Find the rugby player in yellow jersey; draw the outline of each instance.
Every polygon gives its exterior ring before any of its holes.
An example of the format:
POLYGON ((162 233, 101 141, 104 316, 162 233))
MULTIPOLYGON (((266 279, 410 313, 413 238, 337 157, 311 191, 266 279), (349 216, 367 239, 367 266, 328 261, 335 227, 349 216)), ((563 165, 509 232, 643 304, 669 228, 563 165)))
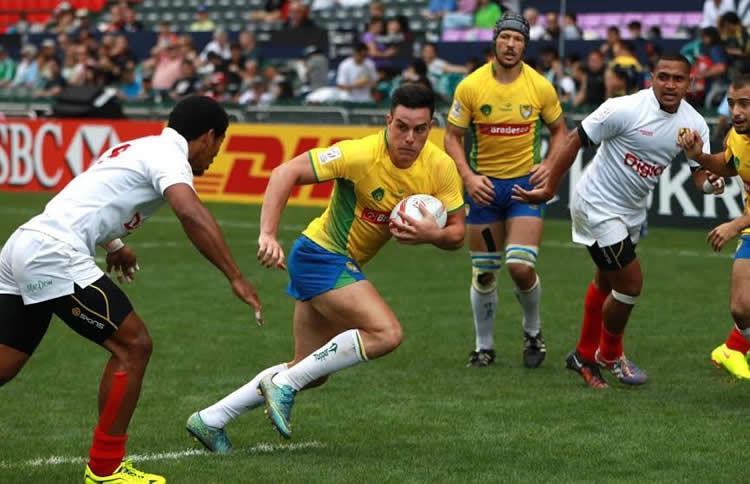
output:
POLYGON ((188 431, 214 452, 227 453, 232 448, 223 427, 242 413, 265 403, 266 413, 282 437, 291 437, 290 416, 295 394, 300 390, 320 385, 332 373, 387 354, 398 347, 402 339, 402 327, 396 316, 362 272, 362 268, 392 236, 404 244, 430 243, 448 251, 463 246, 465 218, 461 181, 453 162, 440 148, 428 141, 434 109, 434 95, 430 89, 416 84, 406 84, 395 90, 385 130, 360 139, 341 142, 329 148, 311 150, 277 167, 272 173, 262 206, 258 258, 265 267, 284 267, 284 251, 276 236, 282 211, 294 186, 335 180, 335 189, 326 211, 311 223, 293 245, 288 260, 289 284, 287 292, 296 299, 293 326, 295 346, 294 360, 267 368, 245 385, 214 405, 192 415, 187 422, 188 431), (448 213, 446 226, 441 229, 430 215, 419 221, 407 216, 407 223, 389 222, 391 209, 404 197, 420 193, 430 194, 441 200, 448 213))
POLYGON ((750 75, 744 74, 736 77, 729 88, 728 97, 733 126, 726 138, 725 152, 712 155, 702 154, 702 143, 699 136, 692 132, 684 133, 681 142, 687 155, 700 163, 707 169, 720 176, 740 176, 745 185, 745 196, 746 202, 743 214, 732 221, 719 225, 708 233, 708 241, 715 251, 719 251, 728 241, 741 234, 740 242, 735 254, 731 278, 731 290, 730 309, 734 325, 725 342, 712 351, 711 360, 737 378, 750 379, 750 371, 746 357, 750 348, 750 201, 747 189, 750 178, 750 75))
POLYGON ((550 153, 560 144, 567 132, 561 107, 555 89, 550 82, 521 60, 529 39, 529 25, 523 16, 507 12, 496 24, 493 39, 494 59, 478 69, 458 85, 449 115, 444 144, 447 152, 455 161, 466 189, 468 209, 468 236, 472 265, 470 296, 476 334, 475 349, 470 353, 468 366, 487 366, 495 361, 493 329, 497 304, 496 273, 501 267, 503 255, 510 275, 516 287, 517 298, 522 308, 524 340, 523 358, 525 366, 535 368, 541 364, 547 352, 541 331, 540 309, 541 287, 535 268, 543 227, 543 204, 529 204, 511 199, 511 189, 516 184, 530 186, 528 180, 535 164, 541 162, 541 129, 544 122, 551 130, 550 153), (472 144, 468 161, 464 151, 464 135, 467 130, 471 130, 472 144))

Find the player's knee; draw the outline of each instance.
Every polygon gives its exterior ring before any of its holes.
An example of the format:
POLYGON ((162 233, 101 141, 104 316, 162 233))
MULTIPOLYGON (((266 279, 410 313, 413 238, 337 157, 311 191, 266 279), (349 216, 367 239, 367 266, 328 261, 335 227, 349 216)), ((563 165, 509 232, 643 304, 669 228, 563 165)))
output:
POLYGON ((387 326, 381 333, 381 341, 386 352, 392 352, 400 345, 403 340, 403 331, 401 325, 397 322, 394 323, 387 326))
POLYGON ((471 251, 472 263, 472 285, 474 289, 481 293, 488 293, 493 292, 496 288, 496 273, 501 268, 502 256, 500 253, 492 252, 479 252, 471 251))
POLYGON ((535 267, 538 254, 538 247, 530 245, 508 245, 505 250, 505 258, 508 269, 511 276, 514 280, 532 277, 535 272, 535 267))
POLYGON ((509 262, 507 265, 508 272, 513 281, 520 287, 527 287, 531 286, 536 278, 536 272, 534 268, 527 265, 509 262))
POLYGON ((153 343, 150 336, 144 326, 143 331, 140 331, 126 342, 126 346, 127 360, 132 364, 138 366, 145 366, 150 358, 153 350, 153 343))

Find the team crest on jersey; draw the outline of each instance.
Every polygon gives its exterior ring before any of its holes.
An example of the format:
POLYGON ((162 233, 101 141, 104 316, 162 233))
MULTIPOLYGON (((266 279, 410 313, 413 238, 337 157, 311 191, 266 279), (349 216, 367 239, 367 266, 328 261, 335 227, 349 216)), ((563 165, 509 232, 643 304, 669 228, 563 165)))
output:
POLYGON ((381 201, 383 199, 384 195, 384 189, 379 187, 371 192, 371 196, 377 201, 381 201))
POLYGON ((520 112, 521 116, 525 119, 527 119, 532 115, 533 109, 531 105, 520 105, 520 112))
POLYGON ((488 116, 490 115, 492 111, 492 107, 488 104, 484 104, 480 107, 480 111, 484 116, 488 116))

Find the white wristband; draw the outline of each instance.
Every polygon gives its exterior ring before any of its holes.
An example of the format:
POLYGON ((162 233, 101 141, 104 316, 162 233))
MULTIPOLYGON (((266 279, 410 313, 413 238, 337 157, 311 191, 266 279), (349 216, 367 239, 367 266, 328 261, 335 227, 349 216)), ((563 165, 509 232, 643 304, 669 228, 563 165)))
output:
POLYGON ((104 248, 106 249, 107 253, 112 253, 116 252, 125 246, 121 239, 118 238, 104 244, 104 248))
POLYGON ((704 182, 702 189, 705 194, 710 194, 714 193, 715 189, 712 183, 707 179, 704 182))

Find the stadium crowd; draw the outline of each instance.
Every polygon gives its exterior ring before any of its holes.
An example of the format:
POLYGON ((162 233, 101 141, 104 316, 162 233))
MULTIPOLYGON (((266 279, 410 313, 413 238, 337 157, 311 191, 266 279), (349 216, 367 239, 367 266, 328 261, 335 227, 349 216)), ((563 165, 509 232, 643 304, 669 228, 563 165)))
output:
MULTIPOLYGON (((45 23, 30 22, 24 14, 6 32, 20 34, 25 40, 17 56, 0 47, 0 91, 11 97, 21 90, 35 98, 52 98, 66 86, 105 86, 115 88, 123 101, 173 102, 195 93, 206 94, 222 102, 251 106, 285 103, 377 103, 385 101, 403 80, 418 81, 433 88, 441 100, 448 103, 459 80, 483 63, 490 50, 472 53, 465 63, 451 64, 440 57, 439 44, 412 31, 409 23, 425 21, 438 22, 445 42, 447 32, 458 30, 488 32, 507 7, 492 0, 429 0, 415 19, 402 15, 388 18, 383 3, 357 0, 270 0, 247 14, 246 25, 255 26, 260 22, 281 24, 284 29, 314 28, 316 15, 335 8, 361 8, 363 21, 346 56, 334 58, 315 44, 307 45, 303 57, 296 59, 262 58, 254 30, 227 31, 213 20, 209 5, 195 7, 194 21, 179 32, 173 23, 163 19, 149 26, 140 20, 141 1, 119 0, 108 5, 97 18, 86 9, 74 9, 69 2, 60 1, 45 23), (151 28, 157 32, 156 41, 147 56, 137 57, 128 43, 132 33, 151 28), (213 39, 203 49, 196 49, 193 32, 213 32, 213 39), (38 45, 26 40, 34 32, 48 35, 38 45)), ((631 20, 626 26, 610 25, 600 47, 559 57, 557 40, 596 39, 596 32, 578 25, 576 13, 570 11, 561 19, 557 12, 540 13, 531 2, 513 3, 510 8, 521 8, 530 25, 536 56, 525 60, 556 85, 565 108, 589 109, 608 98, 631 93, 650 84, 650 67, 660 51, 661 30, 658 25, 645 26, 638 20, 631 20)), ((732 71, 745 71, 750 49, 748 32, 750 0, 706 0, 699 25, 682 25, 676 35, 686 38, 682 51, 693 63, 694 78, 688 99, 701 109, 716 110, 724 97, 732 71)))

